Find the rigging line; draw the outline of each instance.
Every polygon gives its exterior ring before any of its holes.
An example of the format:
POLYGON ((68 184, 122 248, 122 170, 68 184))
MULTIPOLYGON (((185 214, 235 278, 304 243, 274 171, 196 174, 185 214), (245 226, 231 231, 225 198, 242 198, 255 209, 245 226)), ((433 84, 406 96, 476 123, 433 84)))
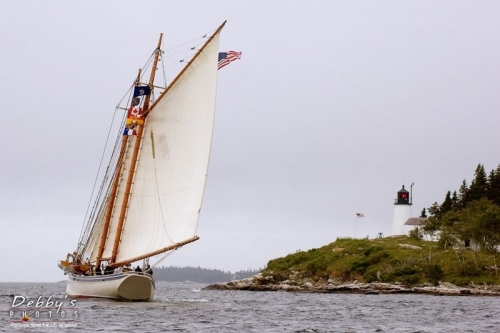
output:
POLYGON ((165 57, 170 56, 174 54, 178 54, 178 52, 172 52, 175 50, 186 45, 191 44, 196 41, 196 42, 201 41, 196 46, 204 44, 204 39, 209 38, 212 33, 218 29, 212 29, 200 37, 194 38, 186 42, 182 43, 170 48, 163 50, 164 55, 165 57))
MULTIPOLYGON (((113 152, 110 158, 106 172, 102 182, 100 191, 95 201, 96 201, 87 226, 87 229, 89 229, 84 236, 85 238, 84 244, 87 244, 88 240, 96 233, 100 233, 99 229, 94 232, 95 226, 99 218, 103 219, 101 215, 102 213, 103 207, 106 203, 106 197, 102 195, 108 193, 111 186, 111 182, 109 180, 110 175, 114 174, 115 169, 109 166, 117 164, 113 161, 117 160, 117 150, 119 146, 120 140, 119 141, 120 136, 119 135, 115 141, 113 152), (89 225, 92 220, 94 221, 90 227, 89 225)), ((123 124, 122 128, 119 133, 123 132, 123 124)), ((123 123, 125 115, 122 118, 122 123, 123 123)))
MULTIPOLYGON (((158 198, 159 208, 161 217, 162 225, 166 234, 166 235, 170 241, 170 242, 175 243, 170 236, 165 224, 165 220, 163 212, 162 205, 160 198, 160 194, 158 182, 157 169, 156 164, 156 160, 154 156, 154 147, 153 150, 153 163, 155 179, 156 190, 156 194, 158 198)), ((151 137, 153 140, 153 133, 151 128, 151 137)))
POLYGON ((147 70, 146 70, 151 64, 154 58, 155 51, 153 53, 143 67, 142 66, 143 70, 142 69, 141 74, 140 78, 142 82, 142 78, 146 75, 147 70))
MULTIPOLYGON (((95 244, 98 240, 98 235, 102 229, 103 228, 102 219, 101 217, 97 217, 98 221, 93 225, 92 230, 87 239, 81 251, 82 254, 86 254, 87 256, 91 258, 92 256, 93 249, 95 248, 95 244)), ((98 216, 102 216, 102 212, 100 211, 98 216)))
POLYGON ((155 102, 156 98, 155 93, 154 95, 154 91, 152 91, 150 95, 150 102, 151 104, 155 102))
POLYGON ((201 41, 200 43, 193 45, 195 46, 190 49, 193 50, 198 50, 195 48, 201 45, 204 45, 205 43, 205 41, 201 41))
MULTIPOLYGON (((82 235, 78 250, 79 254, 84 251, 88 246, 88 242, 96 233, 100 233, 100 229, 96 229, 96 224, 102 222, 98 219, 102 219, 102 211, 103 207, 106 203, 106 197, 103 197, 103 193, 108 193, 111 183, 107 180, 109 180, 110 172, 114 173, 114 169, 110 169, 108 165, 105 175, 101 184, 101 187, 95 201, 93 209, 87 223, 86 229, 84 235, 82 235)), ((109 165, 114 164, 113 161, 116 160, 116 150, 117 146, 115 143, 115 148, 110 160, 109 165)))
POLYGON ((176 61, 168 63, 166 63, 165 67, 169 67, 176 66, 180 64, 182 64, 186 65, 188 63, 183 61, 177 60, 176 61))
POLYGON ((163 57, 161 57, 160 60, 163 76, 163 82, 164 80, 163 85, 165 87, 167 87, 167 82, 165 70, 165 63, 163 59, 163 57))
POLYGON ((214 29, 203 36, 194 38, 170 48, 164 50, 164 52, 168 53, 186 45, 193 43, 194 41, 203 40, 204 38, 208 38, 207 36, 211 35, 213 31, 217 30, 215 29, 214 29))
POLYGON ((191 55, 187 57, 183 58, 180 60, 179 61, 179 62, 184 63, 186 63, 190 61, 191 60, 186 61, 184 60, 192 58, 194 55, 195 54, 191 55))
MULTIPOLYGON (((192 58, 195 56, 196 52, 192 52, 192 53, 181 59, 180 62, 184 62, 184 60, 192 58)), ((189 62, 188 60, 187 62, 189 62)))
POLYGON ((169 53, 168 55, 164 55, 164 57, 168 59, 178 55, 180 54, 187 53, 189 52, 199 50, 195 48, 201 45, 205 45, 204 44, 203 42, 200 43, 198 43, 188 49, 182 49, 176 52, 169 53))
POLYGON ((177 59, 180 59, 176 56, 186 54, 186 56, 182 59, 185 59, 193 57, 199 49, 200 48, 195 48, 197 47, 204 44, 197 44, 189 50, 183 51, 184 52, 179 52, 174 55, 172 55, 169 57, 165 57, 165 59, 169 62, 176 62, 177 59))
MULTIPOLYGON (((192 46, 191 48, 187 49, 189 48, 182 49, 176 52, 169 53, 168 55, 164 55, 164 56, 166 59, 173 58, 175 56, 192 51, 194 51, 193 50, 192 46)), ((195 47, 201 45, 203 45, 203 43, 198 43, 200 44, 196 44, 195 47)))
POLYGON ((133 89, 135 86, 135 79, 134 81, 130 87, 127 90, 124 95, 120 100, 115 108, 115 113, 120 109, 120 105, 123 103, 124 99, 128 96, 128 100, 130 103, 131 99, 131 96, 133 89))
MULTIPOLYGON (((116 158, 116 153, 118 145, 117 146, 117 142, 115 139, 115 145, 114 145, 112 153, 110 157, 110 162, 109 162, 105 172, 101 186, 97 195, 96 198, 90 217, 94 216, 97 211, 103 192, 111 171, 110 166, 113 165, 113 162, 116 158)), ((123 121, 123 115, 122 117, 122 123, 123 121)))
MULTIPOLYGON (((93 224, 92 222, 93 218, 101 211, 102 207, 106 200, 102 198, 103 193, 106 183, 108 184, 107 186, 108 190, 111 184, 108 181, 110 174, 114 174, 114 168, 110 169, 110 165, 114 165, 113 161, 117 159, 117 153, 119 146, 121 142, 120 138, 123 131, 124 125, 124 120, 126 117, 126 112, 122 116, 120 131, 118 132, 110 159, 109 163, 102 181, 101 187, 95 199, 95 203, 90 216, 88 220, 86 215, 85 219, 88 221, 85 225, 85 233, 81 233, 80 238, 80 242, 77 248, 77 252, 80 253, 80 251, 85 249, 85 245, 83 248, 79 248, 86 243, 90 238, 94 228, 95 220, 93 224)), ((127 92, 122 98, 115 110, 111 124, 112 128, 120 103, 121 104, 128 92, 129 96, 132 94, 132 87, 127 92)), ((108 133, 108 138, 105 145, 105 150, 106 150, 108 139, 109 141, 109 131, 108 133)), ((102 164, 102 158, 101 161, 102 164)), ((95 183, 94 186, 95 189, 95 183)), ((91 198, 92 201, 92 195, 91 198)), ((88 210, 87 213, 88 216, 88 210)))
MULTIPOLYGON (((169 240, 172 244, 175 243, 171 238, 165 225, 165 218, 163 213, 162 204, 160 198, 157 172, 155 155, 154 144, 154 136, 152 128, 150 134, 152 143, 152 147, 153 165, 155 180, 155 185, 156 191, 155 196, 157 199, 159 210, 161 217, 161 224, 169 240)), ((146 249, 150 249, 151 252, 154 248, 153 245, 155 241, 152 236, 149 241, 149 243, 146 247, 146 249)), ((157 226, 158 225, 154 226, 156 231, 157 226)), ((157 236, 156 232, 153 236, 157 236)), ((162 233, 162 240, 164 236, 162 233)), ((156 208, 153 209, 156 211, 156 208)), ((156 221, 156 217, 154 220, 156 221)), ((143 134, 146 135, 146 133, 143 134)))
MULTIPOLYGON (((107 136, 103 151, 101 157, 96 177, 94 183, 90 199, 88 204, 87 209, 84 220, 84 225, 83 223, 82 228, 79 239, 80 238, 81 238, 83 234, 83 230, 84 230, 86 224, 85 222, 87 218, 91 204, 97 182, 102 164, 105 154, 107 145, 110 137, 112 127, 115 118, 116 112, 114 112, 113 115, 112 120, 109 127, 107 136)), ((77 244, 77 248, 78 250, 78 246, 77 244)))
MULTIPOLYGON (((178 45, 168 49, 162 50, 161 49, 162 53, 161 59, 166 58, 167 60, 169 56, 186 52, 186 51, 177 52, 173 52, 169 53, 169 51, 171 51, 175 50, 180 47, 188 44, 192 44, 195 41, 201 40, 208 37, 212 32, 216 30, 217 29, 213 29, 201 37, 194 38, 186 42, 179 44, 178 45)), ((143 67, 143 69, 147 69, 154 57, 156 50, 157 49, 155 49, 143 67)), ((146 70, 142 71, 141 78, 142 78, 144 74, 145 76, 146 70)), ((201 42, 197 44, 194 46, 198 46, 203 44, 203 42, 201 42)), ((134 84, 133 83, 130 89, 134 88, 134 84)), ((120 102, 120 104, 123 100, 124 96, 120 102)))
MULTIPOLYGON (((172 254, 173 254, 173 250, 169 251, 167 251, 164 256, 157 261, 157 262, 152 265, 151 264, 151 268, 154 268, 166 258, 172 254)), ((176 248, 175 250, 177 250, 176 248)))

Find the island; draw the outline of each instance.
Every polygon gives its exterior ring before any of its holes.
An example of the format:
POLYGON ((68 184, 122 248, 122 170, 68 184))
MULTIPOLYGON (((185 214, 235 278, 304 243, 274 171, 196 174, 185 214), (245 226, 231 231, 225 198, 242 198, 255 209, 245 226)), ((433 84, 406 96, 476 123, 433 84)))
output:
POLYGON ((224 283, 207 285, 204 290, 282 291, 290 292, 381 294, 416 293, 435 295, 461 295, 500 296, 500 280, 496 263, 498 253, 474 250, 467 248, 440 247, 438 242, 417 239, 406 236, 371 239, 363 239, 341 238, 323 247, 306 251, 298 251, 281 258, 271 260, 265 269, 251 277, 224 283))

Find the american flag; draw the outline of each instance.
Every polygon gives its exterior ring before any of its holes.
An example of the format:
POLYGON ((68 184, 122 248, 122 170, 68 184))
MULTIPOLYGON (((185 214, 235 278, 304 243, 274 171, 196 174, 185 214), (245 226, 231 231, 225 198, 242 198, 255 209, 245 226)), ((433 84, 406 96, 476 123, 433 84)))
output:
POLYGON ((218 58, 218 70, 219 70, 230 63, 231 62, 235 60, 241 59, 242 52, 230 51, 226 52, 220 52, 218 58))
POLYGON ((365 215, 361 213, 356 213, 357 217, 360 218, 365 217, 365 215))

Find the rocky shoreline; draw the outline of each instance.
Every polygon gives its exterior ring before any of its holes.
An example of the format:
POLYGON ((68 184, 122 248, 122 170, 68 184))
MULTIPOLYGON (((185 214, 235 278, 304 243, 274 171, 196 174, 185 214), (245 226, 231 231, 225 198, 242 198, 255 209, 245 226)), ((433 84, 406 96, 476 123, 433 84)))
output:
POLYGON ((298 277, 297 273, 288 278, 281 276, 267 275, 258 274, 253 277, 229 282, 222 284, 212 284, 202 289, 207 290, 235 290, 258 291, 280 291, 297 292, 320 293, 351 293, 371 295, 382 294, 408 294, 412 293, 445 296, 500 296, 500 286, 492 285, 476 285, 472 284, 466 287, 460 287, 448 282, 440 282, 437 286, 429 284, 424 284, 420 286, 407 287, 397 282, 393 284, 379 282, 363 283, 356 280, 352 281, 341 281, 338 278, 322 279, 316 282, 310 279, 298 277))

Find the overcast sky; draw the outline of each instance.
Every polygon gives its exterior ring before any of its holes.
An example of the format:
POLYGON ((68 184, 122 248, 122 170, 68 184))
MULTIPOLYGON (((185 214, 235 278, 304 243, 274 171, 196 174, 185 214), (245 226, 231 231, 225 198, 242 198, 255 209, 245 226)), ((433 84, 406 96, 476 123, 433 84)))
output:
MULTIPOLYGON (((443 200, 447 191, 457 190, 464 178, 470 183, 477 163, 482 163, 488 172, 499 165, 500 119, 500 2, 494 1, 108 1, 1 1, 0 5, 0 63, 3 122, 0 172, 3 176, 0 195, 0 242, 1 260, 0 281, 57 281, 65 279, 55 263, 76 248, 108 128, 116 106, 155 47, 160 32, 165 33, 164 49, 206 34, 228 19, 221 36, 220 50, 243 51, 243 57, 219 71, 217 104, 211 162, 199 227, 200 240, 179 250, 162 263, 167 266, 197 266, 234 271, 251 268, 264 268, 269 260, 297 251, 323 246, 340 237, 354 237, 363 237, 390 234, 396 193, 404 185, 413 185, 413 216, 418 216, 423 208, 443 200), (358 211, 367 217, 356 220, 358 211)), ((170 76, 179 69, 172 65, 170 76)))

